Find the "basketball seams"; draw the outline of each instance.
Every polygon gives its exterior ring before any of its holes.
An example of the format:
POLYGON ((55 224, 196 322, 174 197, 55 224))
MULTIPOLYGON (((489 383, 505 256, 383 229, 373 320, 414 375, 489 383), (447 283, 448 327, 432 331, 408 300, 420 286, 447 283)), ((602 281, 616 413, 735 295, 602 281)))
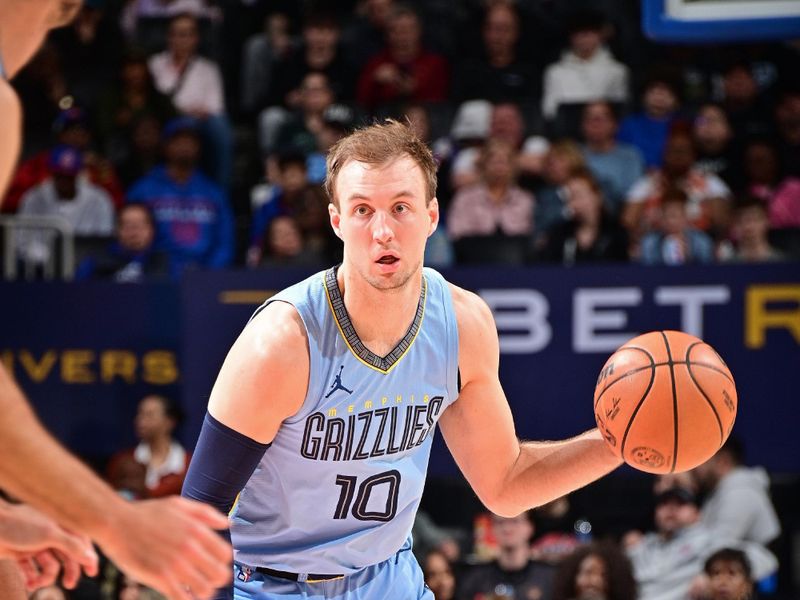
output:
POLYGON ((694 385, 703 397, 713 412, 716 419, 720 435, 720 442, 719 446, 721 446, 724 440, 723 428, 719 414, 716 408, 711 400, 695 378, 692 369, 692 364, 687 361, 686 369, 689 376, 694 385))
POLYGON ((625 372, 617 378, 609 382, 596 397, 593 408, 596 410, 597 406, 605 392, 616 383, 630 376, 647 369, 653 369, 656 365, 654 357, 646 350, 642 348, 630 346, 626 346, 619 349, 617 352, 626 349, 637 350, 645 354, 648 358, 650 362, 650 365, 635 368, 625 372))
POLYGON ((668 337, 664 331, 659 331, 664 342, 668 358, 668 364, 670 372, 671 383, 673 399, 673 451, 672 464, 670 469, 670 473, 674 472, 677 461, 678 441, 678 408, 676 384, 673 361, 668 337))
MULTIPOLYGON (((639 411, 644 402, 647 398, 654 383, 656 374, 656 368, 651 365, 650 367, 644 367, 650 369, 650 380, 641 398, 632 412, 622 437, 620 448, 620 455, 624 460, 625 456, 625 447, 627 438, 632 426, 639 411)), ((645 351, 649 355, 650 354, 645 351)))

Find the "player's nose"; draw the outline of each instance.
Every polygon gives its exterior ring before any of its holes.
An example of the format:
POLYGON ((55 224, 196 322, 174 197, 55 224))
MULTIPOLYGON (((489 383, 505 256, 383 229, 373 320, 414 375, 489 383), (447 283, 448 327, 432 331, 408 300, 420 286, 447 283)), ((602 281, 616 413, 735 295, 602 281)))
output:
POLYGON ((374 241, 382 243, 386 243, 392 240, 394 236, 389 217, 385 214, 381 212, 376 212, 373 218, 372 229, 372 236, 374 241))

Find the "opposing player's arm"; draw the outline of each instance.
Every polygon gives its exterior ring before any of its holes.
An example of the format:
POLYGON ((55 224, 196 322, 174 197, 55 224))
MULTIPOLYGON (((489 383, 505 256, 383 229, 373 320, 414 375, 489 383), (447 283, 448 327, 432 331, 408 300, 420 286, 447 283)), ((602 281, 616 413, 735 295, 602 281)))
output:
POLYGON ((209 401, 209 413, 219 422, 261 444, 271 443, 282 421, 297 412, 301 407, 307 390, 309 371, 308 343, 302 321, 295 308, 285 302, 273 302, 263 309, 245 328, 230 350, 219 373, 209 401))
POLYGON ((496 514, 511 516, 545 503, 593 481, 621 464, 609 449, 596 428, 569 440, 550 442, 520 442, 516 436, 512 415, 498 377, 499 359, 499 343, 493 317, 487 305, 476 294, 451 286, 459 330, 459 358, 462 387, 458 400, 447 408, 439 422, 445 440, 456 462, 483 503, 496 514))

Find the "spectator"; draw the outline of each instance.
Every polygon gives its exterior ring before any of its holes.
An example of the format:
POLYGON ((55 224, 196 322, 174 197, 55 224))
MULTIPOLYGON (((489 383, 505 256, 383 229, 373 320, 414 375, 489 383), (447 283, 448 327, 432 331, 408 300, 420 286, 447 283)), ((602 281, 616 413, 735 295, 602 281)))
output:
POLYGON ((644 160, 639 150, 633 146, 616 140, 618 125, 615 111, 608 102, 600 101, 587 104, 583 110, 582 121, 582 131, 585 142, 582 151, 588 167, 598 180, 602 181, 609 192, 606 207, 613 216, 620 214, 623 202, 630 188, 644 174, 644 160))
POLYGON ((692 133, 697 155, 695 166, 700 172, 713 174, 721 179, 730 187, 737 187, 739 171, 738 165, 735 164, 735 154, 732 142, 733 138, 733 132, 726 113, 718 104, 706 103, 699 108, 693 123, 692 133))
POLYGON ((756 198, 747 198, 735 204, 733 214, 733 223, 731 231, 735 246, 730 249, 730 255, 722 257, 727 261, 754 263, 783 261, 786 257, 779 251, 771 245, 768 238, 769 224, 767 209, 762 201, 756 198))
POLYGON ((135 420, 136 433, 139 443, 135 448, 123 451, 112 457, 108 469, 108 479, 112 481, 119 479, 117 469, 131 456, 140 464, 145 466, 145 497, 154 498, 180 494, 181 489, 191 456, 173 437, 173 433, 181 418, 180 408, 166 396, 150 395, 144 397, 139 403, 135 420))
POLYGON ((800 177, 800 88, 796 89, 787 89, 782 92, 776 104, 774 113, 776 130, 779 141, 779 153, 782 172, 789 176, 800 177))
POLYGON ((321 255, 306 247, 298 223, 293 217, 285 215, 278 215, 269 222, 264 240, 264 246, 261 250, 262 257, 259 265, 272 267, 293 266, 317 266, 323 264, 324 259, 321 255))
POLYGON ((569 266, 579 263, 585 263, 615 261, 628 261, 626 232, 610 215, 604 207, 602 190, 596 180, 588 170, 574 172, 565 184, 567 212, 570 216, 568 221, 556 225, 545 234, 545 244, 540 256, 543 260, 569 266))
POLYGON ((360 105, 372 112, 406 102, 424 103, 429 102, 441 102, 446 100, 449 86, 449 73, 447 63, 443 57, 425 50, 422 45, 422 26, 418 16, 412 9, 405 7, 397 7, 392 11, 387 32, 386 48, 380 53, 370 59, 361 72, 357 87, 357 100, 360 105))
POLYGON ((122 283, 138 283, 147 279, 165 277, 169 274, 168 256, 154 249, 155 229, 152 213, 148 207, 142 204, 129 204, 120 209, 117 217, 116 238, 100 255, 86 257, 77 268, 76 279, 104 279, 122 283))
POLYGON ((566 190, 564 186, 573 172, 586 168, 585 160, 577 144, 568 140, 562 140, 552 145, 547 153, 544 161, 543 178, 543 183, 536 191, 536 214, 534 240, 536 245, 540 245, 539 239, 544 232, 561 223, 565 222, 569 217, 566 207, 566 190))
POLYGON ((130 129, 129 138, 125 143, 130 146, 126 149, 126 154, 116 166, 120 179, 125 186, 129 188, 132 184, 145 175, 159 163, 161 159, 162 122, 152 115, 144 114, 130 122, 130 129))
POLYGON ((268 15, 265 20, 264 31, 256 34, 248 39, 243 50, 240 101, 240 106, 245 113, 255 113, 267 104, 277 64, 285 59, 293 49, 294 41, 290 32, 290 23, 288 15, 282 12, 275 12, 268 15))
POLYGON ((492 102, 529 101, 540 96, 540 72, 535 65, 519 55, 518 44, 520 33, 520 17, 513 3, 507 2, 492 2, 486 10, 482 27, 483 57, 472 59, 467 59, 456 67, 453 79, 452 98, 458 102, 473 99, 485 99, 492 102))
POLYGON ((609 544, 592 544, 579 548, 559 565, 554 582, 553 600, 636 600, 637 596, 636 584, 633 576, 631 564, 625 555, 617 546, 609 544))
POLYGON ((709 600, 750 600, 753 596, 753 583, 750 566, 747 556, 740 550, 725 548, 716 552, 707 559, 704 570, 709 580, 709 600))
POLYGON ((225 111, 223 79, 218 65, 198 54, 199 36, 197 19, 190 14, 185 13, 174 17, 170 22, 166 50, 151 57, 148 64, 158 90, 170 97, 176 108, 184 115, 194 118, 204 139, 204 145, 210 157, 208 170, 210 177, 223 186, 227 186, 231 172, 232 156, 232 135, 225 111))
MULTIPOLYGON (((626 549, 633 566, 635 578, 639 587, 639 600, 683 600, 689 597, 697 597, 707 590, 707 580, 702 576, 704 562, 714 550, 726 546, 726 540, 715 537, 707 527, 699 521, 699 511, 694 495, 684 488, 671 488, 656 496, 655 518, 656 532, 648 534, 626 549)), ((746 549, 754 564, 758 565, 761 578, 777 570, 777 562, 774 556, 761 545, 749 544, 746 549)))
MULTIPOLYGON (((435 146, 435 155, 440 161, 440 169, 450 176, 444 178, 449 184, 447 192, 454 192, 461 188, 478 182, 480 176, 476 167, 481 148, 489 135, 493 113, 493 106, 486 100, 470 100, 459 106, 452 124, 449 139, 438 142, 435 146)), ((446 200, 444 206, 449 207, 450 193, 444 193, 446 200)))
POLYGON ((118 81, 106 91, 98 106, 97 129, 107 152, 114 162, 118 164, 125 161, 131 154, 131 139, 133 135, 134 126, 144 117, 154 118, 161 123, 165 123, 177 114, 170 98, 158 91, 148 68, 147 58, 131 52, 125 58, 119 70, 118 81))
POLYGON ((748 194, 761 200, 767 208, 770 227, 777 229, 791 227, 800 227, 800 177, 796 176, 782 177, 776 147, 769 140, 756 138, 750 141, 745 148, 744 156, 745 190, 748 194))
POLYGON ((489 563, 472 566, 465 571, 458 587, 458 596, 466 600, 479 600, 494 594, 504 598, 523 600, 530 598, 550 598, 552 594, 553 578, 555 570, 550 564, 530 560, 530 541, 534 531, 534 525, 528 512, 514 517, 508 518, 492 515, 492 527, 498 550, 495 560, 489 563))
MULTIPOLYGON (((81 179, 88 178, 89 182, 104 189, 111 197, 115 207, 120 207, 124 202, 124 193, 113 167, 109 161, 94 151, 92 135, 85 111, 77 106, 59 112, 51 128, 55 135, 56 145, 71 146, 81 151, 81 162, 86 173, 81 173, 81 179)), ((23 195, 34 186, 51 176, 50 166, 53 147, 36 154, 21 164, 14 176, 3 204, 3 211, 15 212, 23 195)))
POLYGON ((221 268, 227 266, 233 258, 234 239, 232 215, 226 194, 219 186, 200 173, 196 167, 200 152, 200 143, 195 122, 191 119, 182 117, 169 122, 163 132, 164 164, 157 166, 135 184, 128 193, 129 202, 146 204, 153 212, 156 225, 156 248, 164 251, 169 255, 171 272, 175 277, 188 268, 221 268))
POLYGON ((735 437, 731 437, 712 458, 692 471, 701 488, 707 495, 701 511, 701 519, 717 538, 757 543, 766 545, 774 541, 781 533, 781 526, 769 496, 769 479, 764 469, 759 467, 750 468, 743 465, 744 451, 742 443, 735 437))
POLYGON ((75 99, 77 104, 92 111, 105 83, 113 78, 120 62, 122 46, 119 42, 121 32, 113 18, 109 15, 107 4, 102 0, 90 0, 84 3, 77 16, 68 26, 54 30, 50 39, 59 50, 65 78, 69 86, 69 92, 75 99))
MULTIPOLYGON (((114 225, 114 207, 110 196, 101 188, 90 183, 79 175, 83 167, 82 153, 78 149, 68 146, 57 146, 50 154, 49 170, 52 175, 26 192, 21 201, 19 214, 29 216, 56 216, 62 218, 75 236, 100 236, 111 235, 114 225)), ((46 264, 51 257, 51 247, 54 240, 54 232, 49 230, 32 230, 19 233, 19 251, 22 258, 28 262, 35 264, 46 264)))
POLYGON ((695 263, 710 263, 714 261, 714 243, 708 235, 690 225, 687 212, 687 197, 684 191, 674 187, 663 194, 660 205, 660 221, 657 231, 651 231, 642 239, 639 259, 645 265, 681 265, 695 263))
POLYGON ((441 552, 437 550, 433 550, 427 554, 423 561, 422 565, 425 582, 433 593, 435 600, 455 600, 456 581, 454 575, 452 565, 446 556, 441 552))
POLYGON ((669 79, 655 74, 646 84, 642 96, 642 110, 624 118, 621 122, 618 134, 618 141, 633 145, 641 151, 645 161, 645 167, 649 169, 661 167, 668 135, 676 118, 676 114, 679 106, 679 98, 676 87, 669 79))
POLYGON ((323 127, 325 111, 333 105, 335 97, 328 78, 323 72, 310 72, 302 79, 301 98, 296 113, 289 117, 278 129, 274 147, 270 149, 279 153, 293 152, 308 155, 316 151, 318 146, 317 138, 323 127))
POLYGON ((369 59, 382 51, 385 45, 391 20, 396 4, 393 0, 365 0, 358 3, 353 20, 343 33, 343 37, 350 61, 360 71, 369 59))
POLYGON ((573 552, 580 544, 576 530, 577 518, 568 494, 532 510, 536 525, 531 550, 531 557, 555 565, 559 564, 562 560, 573 552))
POLYGON ((479 164, 482 181, 457 192, 450 207, 447 217, 447 225, 450 238, 456 242, 456 253, 459 260, 505 260, 521 262, 524 255, 523 238, 531 235, 533 228, 534 198, 530 193, 519 188, 516 182, 516 166, 517 152, 508 141, 490 139, 483 150, 479 164), (459 254, 475 248, 466 247, 480 240, 486 244, 480 256, 459 254))
POLYGON ((764 98, 760 95, 758 86, 749 63, 745 61, 734 61, 723 72, 721 104, 730 121, 734 134, 741 139, 756 135, 762 135, 769 130, 769 112, 764 98))
POLYGON ((352 130, 354 122, 354 112, 350 107, 340 104, 332 104, 326 108, 322 115, 322 124, 315 136, 316 147, 306 157, 309 182, 318 185, 322 185, 326 176, 326 157, 330 148, 352 130))
POLYGON ((354 69, 342 52, 340 46, 340 27, 335 15, 328 13, 312 13, 303 22, 302 43, 294 48, 289 48, 283 58, 275 63, 272 83, 268 101, 269 105, 282 105, 291 110, 299 109, 302 103, 303 85, 306 76, 312 72, 324 74, 335 97, 342 101, 351 101, 354 96, 355 82, 353 76, 354 69))
POLYGON ((688 197, 687 208, 690 223, 697 228, 712 233, 719 233, 727 231, 730 190, 717 176, 699 171, 694 166, 696 155, 690 135, 682 131, 675 131, 669 137, 664 153, 664 164, 662 169, 647 174, 633 185, 628 194, 622 216, 622 222, 635 241, 640 235, 655 228, 660 215, 658 208, 666 191, 673 187, 683 190, 688 197))
POLYGON ((560 105, 567 103, 582 103, 602 99, 615 102, 626 102, 628 98, 628 71, 626 66, 615 60, 603 43, 603 30, 606 22, 602 15, 593 11, 586 11, 573 15, 569 24, 569 49, 565 51, 559 61, 548 66, 545 71, 543 87, 542 112, 546 119, 553 120, 556 116, 560 105))
POLYGON ((149 38, 156 38, 161 39, 157 33, 161 32, 160 28, 155 32, 148 31, 147 22, 157 22, 164 19, 171 19, 181 15, 188 15, 195 19, 213 20, 219 17, 218 10, 211 6, 207 0, 170 0, 166 2, 159 0, 129 0, 121 12, 120 19, 120 26, 132 45, 145 46, 150 47, 154 40, 149 38))

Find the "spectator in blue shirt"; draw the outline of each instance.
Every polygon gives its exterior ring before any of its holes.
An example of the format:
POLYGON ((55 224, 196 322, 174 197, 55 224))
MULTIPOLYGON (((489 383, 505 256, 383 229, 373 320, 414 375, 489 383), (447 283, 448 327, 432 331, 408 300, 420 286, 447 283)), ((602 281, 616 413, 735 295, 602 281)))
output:
POLYGON ((169 255, 171 271, 174 277, 191 268, 221 268, 230 264, 234 250, 234 238, 233 219, 227 196, 222 189, 198 170, 197 165, 201 150, 196 122, 192 118, 182 117, 168 123, 163 132, 165 162, 152 170, 132 186, 128 193, 128 202, 146 204, 153 211, 156 227, 156 247, 169 255))
POLYGON ((667 78, 654 77, 647 83, 642 96, 642 111, 628 116, 622 120, 617 138, 621 142, 630 144, 638 148, 644 157, 647 169, 660 167, 667 138, 679 105, 679 98, 676 88, 667 78))

